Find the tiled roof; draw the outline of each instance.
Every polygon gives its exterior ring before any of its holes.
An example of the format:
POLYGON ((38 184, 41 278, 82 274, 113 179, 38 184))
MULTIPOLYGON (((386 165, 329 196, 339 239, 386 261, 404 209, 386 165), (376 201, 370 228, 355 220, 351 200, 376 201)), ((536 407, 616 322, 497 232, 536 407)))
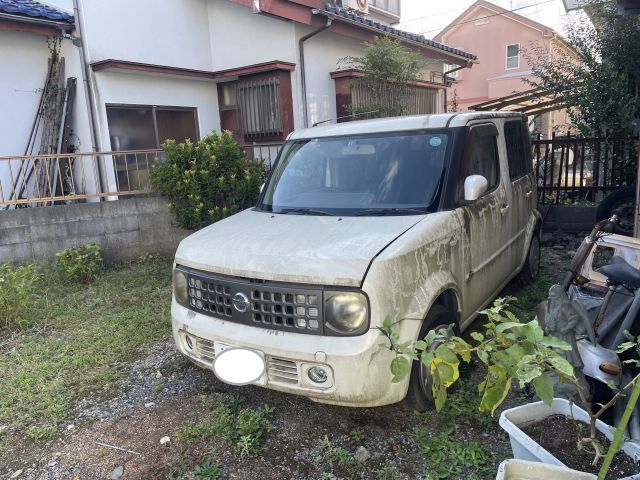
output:
POLYGON ((336 7, 326 6, 326 12, 348 19, 379 30, 384 33, 414 41, 430 47, 439 49, 472 60, 476 60, 477 56, 459 49, 453 48, 426 38, 422 35, 404 31, 367 18, 354 12, 336 7))
POLYGON ((73 15, 43 3, 33 0, 0 0, 0 13, 5 13, 20 16, 70 23, 74 21, 73 15))

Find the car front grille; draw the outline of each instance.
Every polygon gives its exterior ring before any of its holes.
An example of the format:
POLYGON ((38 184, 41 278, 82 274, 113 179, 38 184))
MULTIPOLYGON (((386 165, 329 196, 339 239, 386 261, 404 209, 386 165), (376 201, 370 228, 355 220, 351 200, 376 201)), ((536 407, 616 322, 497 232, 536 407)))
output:
POLYGON ((317 287, 307 288, 275 282, 262 282, 253 280, 221 276, 179 266, 178 268, 187 275, 189 308, 202 314, 237 323, 269 329, 319 335, 323 335, 323 290, 317 287))

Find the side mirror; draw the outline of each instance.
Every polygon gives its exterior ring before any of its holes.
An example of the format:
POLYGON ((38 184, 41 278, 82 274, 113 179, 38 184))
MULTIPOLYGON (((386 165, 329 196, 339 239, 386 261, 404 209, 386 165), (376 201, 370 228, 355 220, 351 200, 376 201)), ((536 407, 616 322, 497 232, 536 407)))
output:
POLYGON ((487 191, 488 185, 488 181, 484 176, 480 175, 470 175, 465 179, 464 186, 464 201, 473 201, 477 199, 487 191))
POLYGON ((263 183, 260 187, 260 192, 261 194, 265 186, 265 183, 263 183))

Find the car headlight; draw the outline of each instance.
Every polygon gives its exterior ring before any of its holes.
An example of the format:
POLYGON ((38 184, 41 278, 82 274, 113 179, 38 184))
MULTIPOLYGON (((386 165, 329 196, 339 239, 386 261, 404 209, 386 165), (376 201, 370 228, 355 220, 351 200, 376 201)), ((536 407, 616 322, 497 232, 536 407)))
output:
POLYGON ((187 277, 185 273, 177 269, 174 269, 173 274, 173 284, 174 296, 177 302, 184 306, 188 306, 188 286, 187 277))
POLYGON ((363 333, 368 329, 369 321, 368 303, 367 299, 363 294, 356 292, 325 292, 324 297, 324 309, 325 333, 341 335, 358 335, 363 333))

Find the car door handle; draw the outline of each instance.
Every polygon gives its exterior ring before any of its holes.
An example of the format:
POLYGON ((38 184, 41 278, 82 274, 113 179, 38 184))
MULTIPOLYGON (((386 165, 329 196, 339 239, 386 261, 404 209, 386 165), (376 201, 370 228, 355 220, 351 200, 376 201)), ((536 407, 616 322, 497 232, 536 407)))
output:
POLYGON ((501 208, 500 209, 500 213, 503 214, 504 214, 509 210, 510 206, 507 204, 503 204, 501 208))
POLYGON ((533 191, 532 193, 532 190, 527 191, 525 193, 525 197, 528 198, 532 195, 533 191))

